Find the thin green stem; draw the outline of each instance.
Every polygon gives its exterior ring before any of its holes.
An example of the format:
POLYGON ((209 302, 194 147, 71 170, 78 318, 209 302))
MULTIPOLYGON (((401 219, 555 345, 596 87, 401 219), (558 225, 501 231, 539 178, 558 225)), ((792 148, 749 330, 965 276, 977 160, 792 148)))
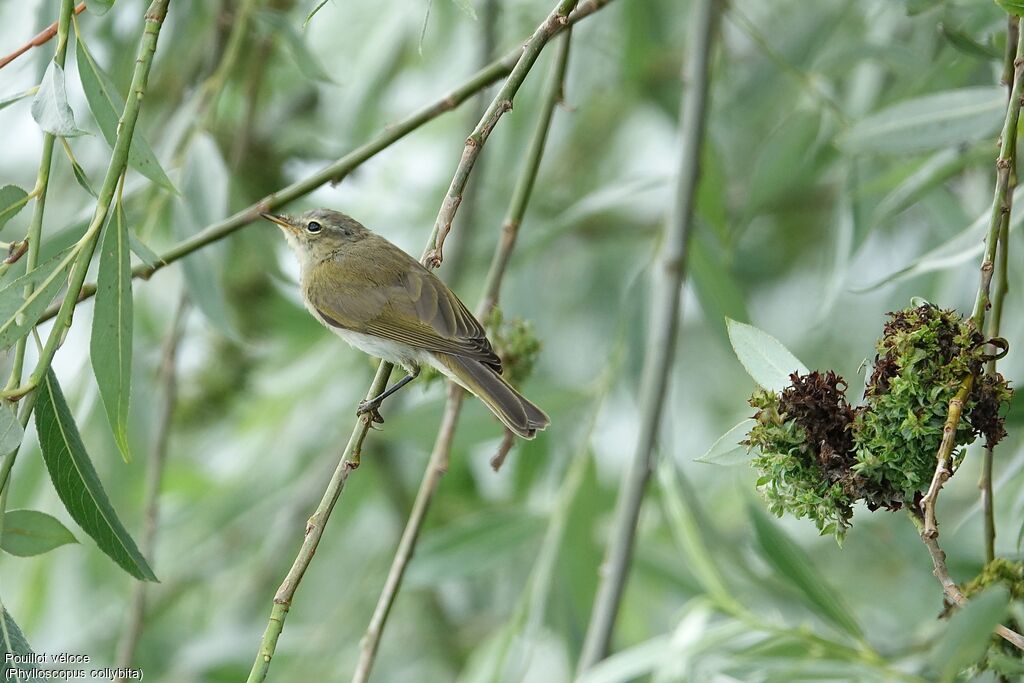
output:
MULTIPOLYGON (((460 386, 452 383, 449 388, 447 402, 433 450, 383 588, 360 645, 360 655, 352 683, 365 683, 369 678, 388 617, 401 587, 405 572, 412 557, 435 492, 448 466, 452 442, 465 393, 460 386)), ((485 318, 498 299, 504 275, 535 181, 556 104, 561 100, 568 59, 571 34, 567 33, 561 42, 552 69, 552 73, 534 133, 529 144, 495 251, 490 271, 477 312, 479 318, 485 318)), ((485 112, 482 121, 493 114, 485 112)))
MULTIPOLYGON (((35 201, 27 235, 28 249, 26 256, 26 272, 31 271, 37 265, 54 147, 55 136, 45 132, 36 182, 31 195, 35 201)), ((72 0, 62 0, 56 25, 56 33, 59 37, 54 59, 62 68, 66 60, 68 35, 71 18, 74 12, 74 6, 72 0)), ((17 455, 18 448, 4 455, 0 468, 0 539, 3 535, 4 520, 9 490, 8 484, 10 473, 17 455)), ((12 368, 5 390, 13 390, 21 383, 27 342, 27 335, 16 343, 12 368)), ((32 294, 33 288, 31 284, 25 287, 24 294, 26 298, 32 294)))
MULTIPOLYGON (((120 179, 126 168, 128 153, 144 95, 160 29, 170 0, 154 0, 145 14, 145 22, 129 93, 119 124, 117 137, 92 218, 85 233, 69 256, 74 258, 67 294, 58 309, 55 323, 40 354, 36 365, 27 383, 31 387, 37 387, 48 370, 55 354, 71 324, 73 314, 97 241, 100 230, 106 219, 120 179)), ((0 469, 0 491, 6 486, 18 449, 6 454, 0 469)), ((36 392, 32 391, 21 403, 19 418, 24 427, 27 423, 35 404, 36 392)))
MULTIPOLYGON (((999 336, 1004 302, 1008 289, 1008 234, 1013 195, 1017 183, 1016 168, 1016 155, 1014 153, 1009 175, 1007 194, 1007 211, 1002 214, 998 234, 998 242, 994 276, 994 290, 991 312, 986 331, 986 336, 991 339, 999 336)), ((984 530, 986 562, 992 562, 995 558, 995 545, 996 529, 994 511, 993 465, 993 447, 987 444, 983 455, 982 472, 979 483, 984 530)), ((1015 46, 1019 39, 1019 16, 1008 15, 1006 56, 1004 62, 1003 81, 1007 88, 1009 97, 1012 97, 1012 92, 1014 77, 1015 46)), ((995 376, 997 361, 993 359, 986 364, 986 374, 995 376)))
MULTIPOLYGON (((26 273, 37 265, 53 153, 55 137, 52 133, 45 133, 36 183, 33 191, 37 195, 30 222, 27 238, 29 244, 26 256, 26 273)), ((71 19, 74 12, 73 3, 69 0, 62 0, 56 27, 56 33, 58 40, 54 61, 63 68, 66 61, 67 45, 71 19)), ((6 389, 14 389, 20 382, 22 377, 27 338, 18 340, 15 349, 14 360, 10 377, 6 389)), ((29 284, 24 291, 26 297, 31 294, 33 287, 29 284)))
MULTIPOLYGON (((380 136, 309 178, 294 184, 241 212, 222 224, 213 226, 168 254, 176 259, 245 225, 256 217, 260 211, 269 211, 311 191, 328 181, 339 181, 353 168, 432 118, 453 108, 472 95, 504 75, 512 73, 525 51, 525 47, 518 48, 481 70, 447 97, 420 110, 390 129, 380 136)), ((362 444, 369 428, 368 419, 360 418, 356 423, 336 469, 314 514, 307 523, 303 542, 295 561, 275 595, 271 614, 260 644, 256 659, 248 678, 248 683, 257 683, 265 680, 295 592, 314 554, 326 524, 352 470, 358 466, 362 444)), ((608 4, 612 0, 587 0, 555 28, 557 33, 608 4)), ((394 366, 382 361, 366 395, 367 400, 379 394, 385 387, 394 366)), ((435 234, 432 230, 424 256, 429 255, 435 242, 435 234)), ((441 433, 438 438, 440 444, 451 437, 441 433)), ((458 410, 455 406, 453 418, 448 418, 454 423, 458 410)), ((461 404, 449 401, 449 407, 461 404)), ((436 471, 428 466, 428 472, 436 471)))
POLYGON ((651 325, 640 390, 641 416, 637 441, 627 477, 623 479, 603 570, 579 662, 579 671, 586 671, 607 656, 619 607, 629 574, 638 520, 648 481, 655 464, 658 435, 676 344, 681 292, 693 223, 696 190, 700 175, 699 165, 704 135, 710 86, 712 54, 722 8, 718 0, 701 0, 695 4, 685 82, 688 86, 680 117, 681 157, 674 205, 665 226, 657 271, 658 279, 651 303, 651 325))
POLYGON ((424 263, 436 268, 443 261, 443 245, 462 200, 464 191, 475 163, 490 134, 504 113, 512 109, 513 99, 533 66, 546 43, 568 24, 568 16, 579 0, 561 0, 522 48, 522 53, 506 80, 467 139, 461 158, 435 221, 431 236, 431 245, 425 252, 422 259, 424 263))

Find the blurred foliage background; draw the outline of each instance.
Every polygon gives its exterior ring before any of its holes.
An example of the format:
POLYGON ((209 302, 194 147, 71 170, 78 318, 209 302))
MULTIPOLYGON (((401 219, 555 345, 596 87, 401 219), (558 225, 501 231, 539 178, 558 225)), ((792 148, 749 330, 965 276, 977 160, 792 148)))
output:
MULTIPOLYGON (((776 336, 809 366, 844 373, 856 398, 886 311, 906 306, 913 295, 967 312, 973 302, 1005 90, 999 87, 1007 17, 996 3, 961 0, 732 0, 725 11, 713 75, 707 135, 681 329, 660 448, 663 464, 649 491, 612 657, 587 680, 938 680, 952 655, 928 556, 905 515, 860 510, 842 549, 803 520, 767 520, 742 450, 710 464, 695 462, 722 433, 752 412, 745 402, 754 386, 728 346, 725 317, 750 322, 776 336)), ((382 642, 375 681, 572 679, 595 589, 615 496, 635 439, 650 265, 670 202, 690 1, 619 0, 576 27, 563 107, 558 112, 504 290, 503 315, 530 320, 544 347, 524 391, 552 415, 553 426, 535 441, 519 443, 500 473, 487 464, 502 436, 498 425, 476 400, 466 403, 450 464, 382 642)), ((273 226, 257 223, 186 260, 191 276, 178 264, 135 284, 135 353, 129 433, 133 462, 123 463, 104 416, 88 359, 90 304, 83 305, 54 366, 112 502, 137 538, 144 526, 145 480, 164 391, 158 368, 181 296, 189 298, 176 370, 178 384, 152 564, 161 582, 152 587, 135 661, 153 681, 237 681, 247 675, 276 590, 344 444, 374 366, 317 324, 298 301, 296 265, 273 226)), ((312 2, 171 0, 139 126, 179 189, 215 221, 318 169, 466 79, 485 60, 521 43, 550 10, 551 0, 437 0, 428 2, 329 3, 302 29, 312 2), (240 56, 186 158, 174 158, 177 141, 195 116, 195 93, 216 68, 242 4, 252 9, 240 56)), ((385 406, 383 430, 372 432, 296 598, 270 673, 271 681, 327 681, 348 677, 434 439, 446 392, 439 383, 419 383, 385 406)), ((9 507, 41 509, 65 521, 82 541, 34 558, 2 557, 2 598, 37 652, 88 652, 101 665, 114 662, 134 583, 75 528, 52 489, 31 429, 12 481, 9 507)), ((481 105, 472 101, 424 126, 346 176, 287 207, 341 209, 418 255, 481 105)), ((485 149, 439 273, 471 307, 478 298, 554 50, 548 48, 485 149)), ((984 563, 974 452, 942 496, 943 539, 953 577, 967 581, 984 563)), ((121 0, 102 17, 88 10, 77 19, 93 55, 125 92, 145 8, 140 0, 121 0)), ((1018 559, 1024 511, 1020 410, 1010 409, 1008 439, 996 450, 997 553, 1018 559)), ((128 217, 139 239, 158 252, 204 226, 172 221, 167 193, 132 171, 126 187, 128 217)), ((34 185, 41 136, 24 100, 0 110, 2 184, 34 185)), ((58 147, 47 206, 45 234, 56 242, 80 234, 91 202, 58 147)), ((110 155, 68 60, 68 94, 78 125, 93 134, 71 141, 84 173, 98 180, 110 155)), ((0 53, 11 51, 57 17, 57 1, 0 4, 0 53)), ((1012 344, 1001 371, 1015 384, 1020 375, 1022 250, 1014 232, 1003 334, 1012 344)), ((37 48, 2 70, 0 96, 35 86, 52 54, 53 44, 37 48)), ((18 239, 29 221, 27 210, 6 225, 5 240, 18 239)))

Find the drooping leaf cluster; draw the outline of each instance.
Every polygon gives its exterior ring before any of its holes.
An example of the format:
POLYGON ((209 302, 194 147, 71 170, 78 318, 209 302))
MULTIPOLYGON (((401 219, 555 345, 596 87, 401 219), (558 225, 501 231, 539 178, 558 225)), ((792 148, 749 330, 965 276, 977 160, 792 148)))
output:
POLYGON ((965 404, 955 436, 954 469, 963 457, 963 448, 983 435, 987 446, 994 446, 1005 434, 1003 415, 1012 393, 1002 375, 980 375, 987 352, 983 337, 955 311, 924 305, 890 313, 877 347, 873 370, 861 406, 854 408, 846 401, 846 380, 832 372, 792 373, 791 384, 779 393, 759 388, 750 400, 756 421, 744 444, 759 450, 752 462, 761 475, 757 483, 775 514, 789 513, 814 520, 820 531, 842 537, 850 526, 854 502, 862 501, 871 509, 896 509, 916 500, 932 478, 951 400, 968 377, 977 378, 965 404))

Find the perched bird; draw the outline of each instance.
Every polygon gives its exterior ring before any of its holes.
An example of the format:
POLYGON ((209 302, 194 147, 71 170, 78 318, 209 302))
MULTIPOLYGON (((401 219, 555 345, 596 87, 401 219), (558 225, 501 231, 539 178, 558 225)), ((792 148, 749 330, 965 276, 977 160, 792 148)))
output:
POLYGON ((548 416, 501 378, 502 363, 493 350, 482 325, 451 290, 426 267, 393 244, 345 214, 327 209, 314 209, 295 217, 265 213, 260 215, 279 226, 300 261, 302 297, 308 310, 325 326, 357 349, 403 367, 408 375, 371 400, 360 402, 358 414, 370 413, 372 420, 381 421, 377 410, 382 401, 419 375, 422 364, 430 365, 482 400, 500 421, 515 434, 530 440, 550 423, 548 416))

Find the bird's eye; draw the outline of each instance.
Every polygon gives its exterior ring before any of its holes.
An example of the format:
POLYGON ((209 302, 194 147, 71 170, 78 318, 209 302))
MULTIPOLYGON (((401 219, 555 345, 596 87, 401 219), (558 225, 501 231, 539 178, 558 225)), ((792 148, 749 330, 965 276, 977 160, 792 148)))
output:
POLYGON ((322 225, 318 222, 312 221, 307 224, 307 228, 306 228, 309 233, 319 233, 322 229, 322 225))

